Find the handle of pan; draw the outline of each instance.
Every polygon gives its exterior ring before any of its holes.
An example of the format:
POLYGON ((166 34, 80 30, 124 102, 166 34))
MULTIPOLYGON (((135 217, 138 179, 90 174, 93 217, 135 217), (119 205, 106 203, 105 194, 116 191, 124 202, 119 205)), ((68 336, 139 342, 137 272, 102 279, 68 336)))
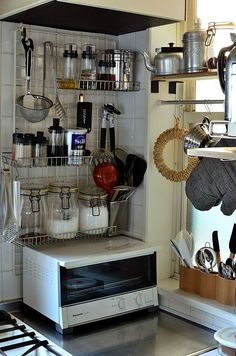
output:
POLYGON ((110 139, 110 150, 112 153, 115 148, 115 131, 114 127, 110 127, 109 129, 110 139))
POLYGON ((100 148, 101 148, 105 149, 106 139, 106 128, 103 128, 102 126, 101 130, 100 143, 100 148))

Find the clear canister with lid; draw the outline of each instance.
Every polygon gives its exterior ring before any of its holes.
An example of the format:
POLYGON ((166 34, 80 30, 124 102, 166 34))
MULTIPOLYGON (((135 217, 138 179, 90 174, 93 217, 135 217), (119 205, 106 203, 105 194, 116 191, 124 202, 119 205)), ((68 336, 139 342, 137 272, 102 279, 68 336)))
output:
POLYGON ((79 207, 77 193, 78 195, 78 188, 76 185, 65 183, 61 183, 57 182, 59 183, 50 184, 48 189, 49 191, 48 196, 48 200, 49 210, 47 224, 47 232, 55 238, 62 239, 75 237, 79 229, 79 207))
POLYGON ((77 87, 78 75, 78 57, 77 46, 76 44, 68 43, 69 44, 65 44, 64 48, 63 59, 63 79, 60 85, 64 88, 72 88, 72 89, 77 87))
POLYGON ((87 231, 91 234, 102 234, 107 230, 108 226, 109 216, 107 204, 107 195, 105 191, 99 187, 91 186, 92 187, 87 187, 79 191, 79 204, 80 214, 79 221, 80 231, 87 231))
POLYGON ((20 195, 21 197, 21 215, 20 234, 20 238, 31 238, 41 236, 47 234, 46 225, 47 217, 48 213, 47 196, 48 192, 47 187, 42 186, 30 185, 26 185, 21 187, 20 195))

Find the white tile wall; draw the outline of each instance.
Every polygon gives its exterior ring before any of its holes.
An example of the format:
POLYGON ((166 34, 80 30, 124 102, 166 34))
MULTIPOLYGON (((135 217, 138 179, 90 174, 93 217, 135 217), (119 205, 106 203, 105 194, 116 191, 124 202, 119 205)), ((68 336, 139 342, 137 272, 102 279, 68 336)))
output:
MULTIPOLYGON (((111 102, 119 108, 122 114, 116 120, 117 146, 127 149, 129 153, 138 153, 145 156, 146 138, 147 94, 145 90, 147 83, 147 73, 143 65, 142 58, 138 54, 137 61, 137 81, 141 81, 141 91, 136 93, 125 93, 90 91, 83 91, 85 100, 93 102, 93 130, 87 137, 87 147, 92 150, 98 146, 102 110, 104 103, 111 102)), ((57 54, 61 55, 64 43, 71 42, 76 43, 81 54, 83 43, 94 43, 99 49, 112 48, 117 48, 135 50, 145 50, 147 45, 147 31, 139 32, 118 37, 106 35, 84 33, 31 26, 26 25, 27 36, 33 38, 35 46, 32 79, 32 92, 41 94, 42 86, 42 67, 43 41, 52 41, 57 47, 57 54)), ((16 117, 16 126, 14 126, 14 116, 13 103, 15 88, 13 84, 14 80, 14 31, 20 28, 18 24, 0 22, 0 36, 1 40, 0 55, 0 141, 1 150, 10 149, 12 136, 15 127, 27 132, 41 130, 46 132, 52 121, 54 114, 52 109, 48 118, 37 125, 29 123, 20 116, 18 111, 16 117)), ((5 243, 0 243, 0 301, 10 300, 22 296, 21 259, 21 251, 13 245, 5 243)), ((130 214, 129 231, 144 240, 145 226, 145 184, 143 183, 130 201, 130 214)), ((76 104, 80 91, 59 90, 59 97, 68 114, 68 120, 63 126, 75 126, 76 114, 76 104)), ((16 70, 17 78, 16 96, 25 94, 24 66, 25 62, 23 46, 17 42, 16 70)), ((88 182, 83 174, 79 183, 84 184, 88 182)), ((48 88, 47 97, 53 95, 52 89, 48 88)), ((59 60, 58 62, 58 74, 61 69, 59 60)), ((37 172, 31 175, 37 177, 37 172)), ((20 39, 18 30, 17 38, 20 39)))

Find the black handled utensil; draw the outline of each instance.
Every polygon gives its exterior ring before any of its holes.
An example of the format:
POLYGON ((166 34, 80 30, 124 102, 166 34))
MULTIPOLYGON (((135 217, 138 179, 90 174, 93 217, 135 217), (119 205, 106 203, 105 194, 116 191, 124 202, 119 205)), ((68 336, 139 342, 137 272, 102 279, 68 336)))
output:
POLYGON ((233 227, 229 243, 230 254, 230 258, 234 259, 236 252, 236 224, 234 224, 233 227))
POLYGON ((221 262, 220 249, 218 235, 218 231, 213 231, 212 234, 212 240, 213 248, 216 254, 216 261, 218 270, 219 272, 219 267, 221 262))

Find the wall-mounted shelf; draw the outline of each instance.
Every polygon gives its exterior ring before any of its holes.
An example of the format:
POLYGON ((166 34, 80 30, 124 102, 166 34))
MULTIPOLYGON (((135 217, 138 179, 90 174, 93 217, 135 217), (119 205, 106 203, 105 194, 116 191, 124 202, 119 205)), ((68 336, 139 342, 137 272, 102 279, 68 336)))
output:
POLYGON ((202 148, 188 149, 187 152, 188 156, 206 157, 210 158, 214 158, 224 160, 236 160, 236 147, 209 147, 207 148, 202 148))
POLYGON ((180 73, 167 75, 153 76, 151 80, 151 92, 154 93, 158 93, 159 91, 159 82, 165 82, 169 83, 169 93, 171 94, 175 94, 176 92, 176 83, 182 83, 189 80, 197 80, 217 79, 217 71, 215 70, 213 71, 196 72, 192 73, 180 73))
POLYGON ((181 73, 168 75, 160 76, 154 76, 152 77, 152 81, 163 81, 167 82, 178 81, 176 82, 182 81, 198 79, 210 79, 217 78, 217 71, 203 71, 205 72, 186 73, 181 73))
POLYGON ((87 90, 97 90, 118 91, 139 91, 140 89, 140 82, 117 81, 99 80, 84 80, 80 79, 76 82, 62 80, 58 78, 57 83, 58 81, 58 89, 66 89, 87 90))

